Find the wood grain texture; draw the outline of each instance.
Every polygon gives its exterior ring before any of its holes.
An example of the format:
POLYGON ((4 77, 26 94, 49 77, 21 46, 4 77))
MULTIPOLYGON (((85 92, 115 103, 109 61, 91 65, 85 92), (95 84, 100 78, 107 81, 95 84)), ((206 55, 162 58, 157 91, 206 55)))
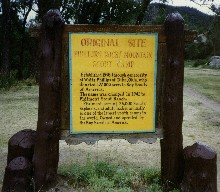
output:
POLYGON ((181 191, 184 192, 192 191, 195 192, 217 192, 217 153, 212 149, 210 147, 203 143, 196 143, 191 146, 184 148, 184 162, 185 160, 184 177, 181 186, 181 191))
POLYGON ((30 161, 26 158, 22 156, 21 156, 14 158, 7 166, 5 170, 2 192, 25 192, 23 191, 29 192, 33 191, 33 188, 31 187, 32 169, 32 165, 30 161))
POLYGON ((63 27, 64 23, 60 14, 57 10, 49 10, 43 19, 43 22, 41 28, 40 51, 41 51, 40 60, 40 73, 39 96, 38 122, 37 127, 37 132, 33 163, 34 165, 34 173, 35 185, 36 191, 42 191, 48 188, 53 185, 56 180, 57 169, 58 165, 59 157, 59 146, 60 118, 61 94, 60 90, 61 68, 62 41, 63 27))
POLYGON ((182 132, 183 110, 183 92, 184 70, 184 21, 179 13, 173 13, 167 16, 165 23, 165 28, 167 43, 167 57, 164 69, 165 73, 165 76, 163 84, 163 101, 162 114, 163 134, 163 138, 161 141, 161 175, 163 184, 167 189, 171 189, 174 187, 178 187, 181 182, 183 175, 183 139, 182 132))

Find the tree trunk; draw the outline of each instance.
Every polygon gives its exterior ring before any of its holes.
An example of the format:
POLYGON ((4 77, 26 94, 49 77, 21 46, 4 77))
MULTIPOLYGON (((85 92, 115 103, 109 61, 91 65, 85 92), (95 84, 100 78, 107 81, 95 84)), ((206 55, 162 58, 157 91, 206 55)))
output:
POLYGON ((34 152, 34 158, 33 162, 34 166, 34 173, 35 185, 36 191, 40 191, 51 187, 55 183, 58 165, 59 157, 59 142, 60 132, 59 134, 60 127, 61 95, 60 90, 61 62, 61 52, 62 42, 63 24, 64 26, 63 20, 58 10, 50 10, 43 19, 41 31, 41 35, 40 48, 41 52, 40 61, 40 73, 39 96, 38 122, 37 127, 37 131, 36 142, 34 152))

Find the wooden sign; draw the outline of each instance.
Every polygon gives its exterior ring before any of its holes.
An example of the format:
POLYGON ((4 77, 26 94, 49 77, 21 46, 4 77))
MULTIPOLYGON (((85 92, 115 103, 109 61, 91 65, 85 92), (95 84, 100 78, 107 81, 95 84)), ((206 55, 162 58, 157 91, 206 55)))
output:
POLYGON ((155 33, 79 33, 69 33, 69 59, 70 93, 70 134, 95 133, 138 133, 155 132, 156 90, 157 58, 158 35, 155 33))

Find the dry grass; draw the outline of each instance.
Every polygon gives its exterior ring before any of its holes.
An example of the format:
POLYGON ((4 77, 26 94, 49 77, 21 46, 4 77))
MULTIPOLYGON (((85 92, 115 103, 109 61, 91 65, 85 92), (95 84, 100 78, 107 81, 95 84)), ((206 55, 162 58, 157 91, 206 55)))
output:
MULTIPOLYGON (((160 167, 160 148, 159 141, 153 144, 146 144, 141 142, 133 145, 123 140, 116 140, 112 141, 101 141, 94 145, 87 145, 83 143, 75 146, 69 146, 64 141, 60 141, 60 160, 59 167, 63 167, 74 162, 81 163, 85 163, 88 157, 94 161, 104 160, 113 163, 115 163, 126 166, 145 167, 149 167, 153 166, 160 167)), ((21 89, 14 88, 9 91, 0 91, 0 130, 1 134, 0 139, 0 187, 1 188, 6 164, 7 150, 7 141, 11 136, 20 130, 27 129, 36 129, 37 119, 38 97, 38 86, 33 86, 31 87, 22 87, 21 89)), ((184 146, 189 146, 196 142, 204 142, 216 150, 218 155, 220 154, 220 144, 219 140, 220 136, 220 114, 204 106, 202 102, 196 100, 187 95, 184 95, 184 119, 183 124, 184 146)), ((186 72, 186 76, 191 74, 200 76, 200 73, 197 74, 195 70, 187 69, 186 72)), ((218 189, 220 186, 220 158, 218 158, 218 189)), ((191 83, 187 85, 192 86, 191 83)))

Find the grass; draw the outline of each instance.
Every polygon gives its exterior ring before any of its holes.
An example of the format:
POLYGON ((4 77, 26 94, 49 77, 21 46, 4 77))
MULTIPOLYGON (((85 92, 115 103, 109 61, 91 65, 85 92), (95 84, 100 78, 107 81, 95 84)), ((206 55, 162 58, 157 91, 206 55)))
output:
POLYGON ((194 89, 198 92, 204 95, 210 99, 220 103, 220 96, 219 98, 220 92, 220 70, 218 69, 213 69, 185 68, 185 85, 190 87, 194 89))
POLYGON ((9 138, 19 130, 26 129, 36 129, 37 114, 38 102, 38 86, 14 86, 16 87, 11 87, 9 91, 4 90, 0 90, 0 104, 1 102, 0 109, 0 129, 1 133, 0 146, 6 146, 9 138))
POLYGON ((159 169, 153 167, 148 169, 125 167, 121 166, 102 161, 97 163, 93 163, 92 161, 88 160, 86 164, 83 166, 77 163, 72 164, 68 166, 60 167, 58 172, 61 175, 66 177, 69 185, 71 185, 75 188, 86 188, 90 192, 112 192, 116 191, 127 192, 139 191, 154 192, 158 192, 163 191, 160 183, 160 173, 159 169))
MULTIPOLYGON (((117 146, 117 154, 114 147, 114 158, 121 158, 125 165, 123 167, 121 162, 115 164, 106 161, 86 161, 86 163, 82 164, 84 161, 80 163, 72 163, 67 166, 64 161, 63 165, 59 166, 59 174, 63 176, 69 185, 79 189, 84 188, 91 192, 107 191, 114 192, 131 192, 135 191, 158 192, 162 192, 163 190, 160 183, 160 171, 154 167, 145 169, 143 168, 134 168, 133 165, 122 156, 119 156, 121 146, 117 146)), ((5 165, 7 154, 7 143, 9 138, 18 131, 24 129, 36 129, 37 119, 38 97, 38 86, 34 85, 34 81, 30 80, 27 80, 22 82, 18 82, 8 90, 2 89, 0 91, 0 132, 1 130, 0 147, 1 152, 0 156, 2 164, 0 164, 0 186, 2 183, 2 178, 4 174, 5 165)), ((219 153, 220 146, 219 137, 219 121, 214 119, 217 114, 204 107, 202 103, 188 97, 184 97, 184 104, 185 105, 184 114, 185 118, 183 127, 184 135, 184 146, 192 145, 195 141, 199 141, 207 143, 212 147, 216 148, 218 155, 219 153), (187 118, 186 119, 187 113, 189 113, 187 118)), ((220 96, 220 70, 195 68, 185 68, 185 86, 192 88, 209 98, 219 103, 220 103, 219 94, 220 96)), ((90 149, 82 145, 83 149, 81 155, 85 154, 90 149)), ((102 154, 100 151, 99 155, 99 159, 106 159, 106 153, 102 154)), ((136 150, 143 150, 138 143, 132 152, 136 150)), ((145 160, 147 153, 151 153, 150 159, 154 150, 150 149, 144 155, 145 160)), ((145 167, 149 166, 149 162, 147 159, 146 162, 145 167)), ((136 159, 136 164, 138 167, 140 162, 136 159)), ((78 146, 74 146, 76 151, 81 148, 75 148, 78 146)), ((74 150, 70 153, 74 156, 74 150)), ((129 148, 130 144, 125 146, 129 148)), ((138 151, 140 157, 142 154, 138 151)), ((218 159, 218 168, 220 163, 218 159)), ((155 150, 159 151, 159 147, 155 150)), ((121 150, 126 150, 123 147, 121 150)), ((78 157, 72 157, 76 159, 78 157)), ((175 192, 179 190, 174 190, 175 192)))

